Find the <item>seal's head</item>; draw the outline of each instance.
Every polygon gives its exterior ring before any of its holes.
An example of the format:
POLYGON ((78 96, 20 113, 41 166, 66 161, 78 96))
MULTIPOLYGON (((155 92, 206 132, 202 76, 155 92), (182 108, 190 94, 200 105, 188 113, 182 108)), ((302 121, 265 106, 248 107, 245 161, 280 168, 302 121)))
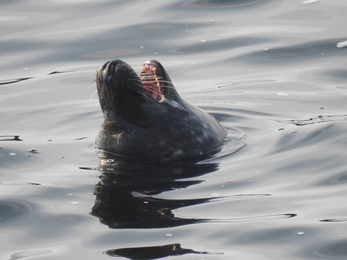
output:
POLYGON ((126 63, 120 60, 114 60, 105 63, 97 72, 97 89, 101 106, 105 120, 96 142, 96 148, 113 153, 129 157, 133 157, 164 161, 200 156, 213 151, 221 145, 226 135, 224 128, 211 116, 200 109, 189 104, 182 100, 173 85, 171 80, 163 66, 157 60, 150 60, 144 64, 139 75, 126 63))
POLYGON ((155 60, 147 61, 142 67, 139 77, 136 73, 128 64, 120 60, 114 60, 106 63, 97 71, 97 87, 100 103, 104 116, 105 120, 114 120, 120 117, 139 125, 144 125, 153 124, 154 117, 159 117, 163 116, 167 113, 161 103, 165 100, 176 100, 180 102, 181 98, 173 86, 172 82, 164 68, 159 62, 155 60), (158 110, 154 114, 153 110, 158 110))

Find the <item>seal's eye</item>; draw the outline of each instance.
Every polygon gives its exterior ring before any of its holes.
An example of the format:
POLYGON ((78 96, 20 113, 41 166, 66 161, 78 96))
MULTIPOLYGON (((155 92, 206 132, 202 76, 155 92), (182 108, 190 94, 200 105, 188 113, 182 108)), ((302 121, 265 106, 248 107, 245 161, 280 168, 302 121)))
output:
POLYGON ((156 75, 158 74, 158 69, 154 64, 150 64, 146 63, 141 69, 140 74, 140 78, 144 86, 146 91, 155 99, 160 102, 163 98, 162 87, 162 78, 160 75, 156 75))

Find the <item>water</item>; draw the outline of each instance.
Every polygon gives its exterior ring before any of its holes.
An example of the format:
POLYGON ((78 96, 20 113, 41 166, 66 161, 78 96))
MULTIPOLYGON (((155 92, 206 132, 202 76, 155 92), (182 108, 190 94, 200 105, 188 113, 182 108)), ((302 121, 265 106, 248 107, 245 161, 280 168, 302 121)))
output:
POLYGON ((341 0, 297 1, 284 0, 170 1, 2 1, 0 17, 1 30, 0 127, 0 215, 1 259, 107 259, 119 255, 133 259, 237 259, 347 259, 347 227, 346 190, 347 186, 346 139, 347 48, 337 48, 338 44, 347 41, 345 25, 347 3, 341 0), (164 65, 182 97, 212 113, 230 132, 229 139, 219 154, 198 164, 184 164, 167 167, 152 164, 145 166, 107 158, 99 158, 93 149, 93 143, 103 119, 95 92, 95 70, 106 61, 115 58, 123 59, 138 70, 147 59, 156 58, 164 65))

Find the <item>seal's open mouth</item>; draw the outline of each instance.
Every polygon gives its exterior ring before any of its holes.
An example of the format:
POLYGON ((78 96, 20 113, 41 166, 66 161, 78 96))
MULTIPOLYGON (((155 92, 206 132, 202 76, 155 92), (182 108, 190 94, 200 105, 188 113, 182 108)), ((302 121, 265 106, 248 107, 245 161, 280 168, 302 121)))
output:
POLYGON ((163 77, 160 69, 155 62, 155 61, 152 60, 145 63, 141 69, 140 74, 140 78, 144 86, 146 91, 155 99, 160 102, 163 98, 163 93, 162 89, 163 85, 163 80, 162 82, 163 77))

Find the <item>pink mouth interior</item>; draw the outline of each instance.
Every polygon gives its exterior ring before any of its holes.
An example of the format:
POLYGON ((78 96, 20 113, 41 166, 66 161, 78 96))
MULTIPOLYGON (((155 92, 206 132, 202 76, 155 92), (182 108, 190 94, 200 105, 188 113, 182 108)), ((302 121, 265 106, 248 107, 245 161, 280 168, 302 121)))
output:
POLYGON ((153 64, 146 64, 141 68, 140 77, 140 78, 144 86, 146 91, 155 99, 158 101, 162 100, 163 96, 162 89, 161 77, 156 75, 157 70, 159 69, 153 64))

